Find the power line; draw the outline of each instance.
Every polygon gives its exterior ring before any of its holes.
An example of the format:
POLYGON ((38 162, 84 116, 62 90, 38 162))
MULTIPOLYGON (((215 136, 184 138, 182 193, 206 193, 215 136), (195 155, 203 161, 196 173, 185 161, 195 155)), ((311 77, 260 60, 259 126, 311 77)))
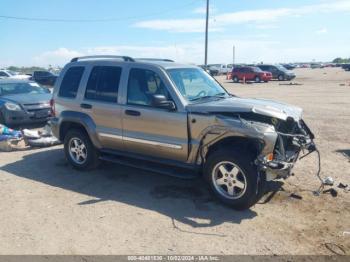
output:
POLYGON ((44 18, 24 17, 16 16, 0 15, 0 18, 4 19, 15 20, 23 21, 42 22, 59 22, 78 23, 82 23, 103 22, 113 22, 129 20, 136 20, 144 18, 147 18, 164 14, 170 13, 184 8, 192 5, 198 2, 198 0, 194 0, 184 5, 170 9, 165 10, 158 12, 145 15, 141 16, 133 16, 117 18, 113 18, 91 19, 72 19, 50 18, 44 18))

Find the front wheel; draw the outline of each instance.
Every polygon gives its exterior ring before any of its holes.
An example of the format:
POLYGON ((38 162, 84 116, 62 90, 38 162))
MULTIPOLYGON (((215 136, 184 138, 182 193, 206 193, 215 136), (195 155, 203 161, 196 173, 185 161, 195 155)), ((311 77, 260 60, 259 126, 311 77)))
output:
POLYGON ((205 178, 216 197, 226 204, 227 204, 236 209, 241 210, 246 209, 255 204, 258 199, 258 173, 257 168, 253 162, 253 158, 250 153, 236 154, 233 151, 219 151, 215 152, 209 156, 205 166, 204 174, 205 178))
POLYGON ((279 81, 284 81, 285 79, 286 78, 282 75, 279 75, 278 78, 279 81))
POLYGON ((236 76, 233 77, 233 82, 236 83, 240 82, 239 81, 239 78, 236 76))
POLYGON ((66 158, 71 165, 75 168, 81 170, 89 170, 94 168, 98 166, 99 162, 98 153, 97 151, 91 142, 90 139, 85 132, 79 129, 73 129, 68 132, 64 139, 64 149, 66 158))
POLYGON ((261 81, 260 77, 258 76, 255 77, 255 82, 258 83, 262 82, 261 81))

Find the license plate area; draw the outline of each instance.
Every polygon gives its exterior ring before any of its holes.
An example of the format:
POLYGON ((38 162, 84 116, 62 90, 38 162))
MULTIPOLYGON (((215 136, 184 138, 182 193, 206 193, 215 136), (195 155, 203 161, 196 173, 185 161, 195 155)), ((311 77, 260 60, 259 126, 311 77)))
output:
POLYGON ((44 109, 42 110, 36 111, 34 115, 35 118, 45 118, 49 116, 49 111, 48 109, 44 109))

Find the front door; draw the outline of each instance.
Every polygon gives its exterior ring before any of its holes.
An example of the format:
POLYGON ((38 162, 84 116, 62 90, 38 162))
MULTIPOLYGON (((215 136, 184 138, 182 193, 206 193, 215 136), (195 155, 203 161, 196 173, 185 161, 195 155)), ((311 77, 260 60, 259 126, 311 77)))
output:
POLYGON ((123 108, 123 138, 125 147, 127 151, 154 157, 182 161, 186 161, 188 156, 187 114, 183 112, 171 111, 152 106, 152 95, 159 94, 166 96, 168 100, 172 100, 168 91, 160 75, 153 71, 147 69, 137 68, 130 69, 127 90, 127 100, 126 104, 123 108))

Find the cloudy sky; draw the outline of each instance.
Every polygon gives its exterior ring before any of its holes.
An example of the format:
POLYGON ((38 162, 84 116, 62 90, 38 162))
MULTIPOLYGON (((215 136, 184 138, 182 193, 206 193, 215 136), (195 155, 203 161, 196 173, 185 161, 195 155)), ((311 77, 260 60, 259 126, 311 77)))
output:
MULTIPOLYGON (((179 0, 175 1, 155 0, 49 0, 1 0, 0 17, 0 67, 12 65, 22 66, 37 65, 41 66, 56 65, 63 65, 73 57, 82 55, 107 54, 129 55, 135 57, 158 57, 174 59, 178 61, 199 64, 203 63, 204 55, 205 0, 179 0)), ((270 62, 329 61, 336 57, 350 57, 350 0, 210 0, 209 63, 230 63, 232 59, 232 47, 236 46, 236 62, 270 62)))

